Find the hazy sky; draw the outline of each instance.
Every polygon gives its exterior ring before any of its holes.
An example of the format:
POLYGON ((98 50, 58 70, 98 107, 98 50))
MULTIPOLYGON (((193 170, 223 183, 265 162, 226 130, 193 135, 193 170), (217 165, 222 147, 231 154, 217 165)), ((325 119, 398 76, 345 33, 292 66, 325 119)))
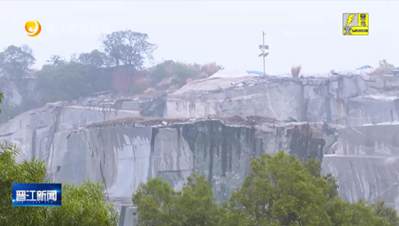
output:
POLYGON ((270 47, 270 55, 267 60, 267 71, 274 74, 288 73, 292 65, 302 65, 304 73, 326 72, 332 69, 352 69, 366 64, 376 65, 381 58, 399 66, 399 1, 354 1, 348 0, 322 1, 230 1, 123 1, 117 2, 97 1, 30 1, 26 2, 18 1, 10 2, 0 1, 0 20, 2 24, 0 39, 0 49, 12 44, 16 45, 27 44, 32 48, 38 61, 36 67, 40 67, 51 55, 56 54, 68 58, 73 54, 101 48, 101 41, 105 34, 118 30, 129 29, 149 34, 151 42, 155 43, 158 47, 154 54, 153 64, 169 59, 190 63, 195 62, 199 63, 216 62, 231 70, 261 70, 261 61, 258 57, 262 30, 267 33, 266 39, 270 47), (370 16, 370 35, 365 37, 348 37, 341 34, 342 12, 368 12, 370 16), (39 37, 33 38, 26 36, 24 29, 24 22, 31 19, 38 19, 44 28, 39 37))

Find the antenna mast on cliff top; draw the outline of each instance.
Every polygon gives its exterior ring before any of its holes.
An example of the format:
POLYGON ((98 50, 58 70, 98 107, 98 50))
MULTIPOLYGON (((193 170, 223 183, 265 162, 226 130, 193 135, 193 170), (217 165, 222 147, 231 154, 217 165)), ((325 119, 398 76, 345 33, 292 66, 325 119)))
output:
POLYGON ((259 45, 259 49, 261 50, 261 54, 260 52, 259 57, 262 57, 263 61, 263 73, 264 77, 266 75, 265 66, 265 59, 269 54, 268 49, 269 51, 269 46, 265 44, 265 34, 266 36, 265 32, 262 32, 262 43, 263 44, 259 45))

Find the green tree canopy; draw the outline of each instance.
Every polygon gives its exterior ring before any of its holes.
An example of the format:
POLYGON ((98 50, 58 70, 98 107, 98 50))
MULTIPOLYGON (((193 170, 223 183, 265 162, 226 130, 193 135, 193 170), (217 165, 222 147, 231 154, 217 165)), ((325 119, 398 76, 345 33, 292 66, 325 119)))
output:
POLYGON ((122 64, 132 66, 136 69, 141 69, 143 65, 145 59, 150 57, 155 47, 156 46, 148 41, 148 35, 144 33, 136 32, 129 30, 125 30, 123 31, 119 31, 106 35, 105 39, 103 42, 106 54, 113 60, 114 65, 118 66, 122 64))
POLYGON ((397 215, 397 213, 395 209, 391 208, 385 206, 384 202, 380 201, 381 202, 374 203, 372 206, 377 215, 383 218, 391 225, 399 226, 399 219, 397 215))
POLYGON ((158 178, 150 180, 147 184, 140 186, 133 198, 133 202, 139 207, 139 226, 190 226, 213 225, 217 225, 218 219, 218 208, 213 199, 212 189, 206 180, 202 176, 194 175, 189 177, 187 183, 180 192, 175 192, 169 184, 161 179, 158 178))
POLYGON ((252 161, 250 174, 246 178, 240 189, 235 192, 227 203, 217 205, 212 199, 212 192, 209 183, 202 177, 195 176, 189 178, 187 183, 180 192, 174 191, 168 183, 156 178, 139 188, 133 199, 134 204, 138 207, 139 221, 139 226, 167 226, 171 225, 184 226, 194 225, 201 226, 330 226, 398 226, 398 218, 395 210, 385 207, 382 203, 372 205, 362 202, 352 204, 338 198, 337 186, 333 177, 320 175, 320 162, 312 160, 303 163, 294 157, 283 152, 279 152, 274 155, 264 155, 252 161))
POLYGON ((41 226, 45 225, 52 226, 113 226, 117 224, 117 216, 111 205, 105 201, 102 187, 100 185, 87 182, 79 186, 63 185, 63 198, 61 207, 12 207, 11 196, 11 188, 13 182, 24 183, 37 183, 46 182, 46 169, 43 162, 35 160, 17 163, 15 157, 18 152, 14 145, 4 144, 0 144, 0 225, 9 226, 41 226))
POLYGON ((45 65, 41 70, 36 73, 38 79, 37 86, 40 96, 40 102, 44 103, 49 102, 63 100, 69 100, 87 96, 96 92, 106 90, 110 82, 110 76, 106 76, 106 72, 91 65, 85 65, 75 62, 64 62, 62 63, 56 63, 45 65))
POLYGON ((104 198, 103 188, 99 184, 87 182, 79 186, 71 185, 64 185, 63 188, 62 206, 58 208, 52 208, 49 212, 45 224, 57 226, 70 226, 74 225, 85 226, 90 226, 94 225, 99 226, 107 226, 116 225, 117 219, 117 214, 114 210, 111 204, 106 202, 104 198))
POLYGON ((81 53, 78 58, 78 61, 83 64, 87 65, 91 65, 96 67, 100 67, 104 66, 108 64, 108 59, 105 53, 102 52, 98 50, 93 50, 89 53, 81 53))
POLYGON ((245 180, 240 190, 233 194, 231 205, 233 211, 246 215, 250 220, 250 225, 282 225, 286 226, 315 225, 322 225, 326 226, 331 225, 328 215, 324 206, 328 199, 326 192, 327 188, 327 183, 322 183, 319 178, 312 175, 295 157, 280 152, 273 156, 266 155, 254 160, 251 165, 252 170, 250 174, 245 180))
POLYGON ((3 52, 0 52, 0 66, 7 74, 11 78, 19 78, 25 75, 29 70, 31 66, 35 63, 35 59, 32 53, 32 50, 27 46, 18 47, 13 45, 9 45, 3 52))
POLYGON ((46 174, 44 163, 34 160, 29 162, 25 161, 18 164, 16 162, 15 156, 17 152, 15 146, 3 143, 0 146, 0 225, 14 226, 35 225, 44 225, 46 214, 46 209, 41 207, 31 208, 27 212, 25 207, 17 208, 12 208, 11 190, 13 182, 25 183, 36 182, 43 182, 46 174))

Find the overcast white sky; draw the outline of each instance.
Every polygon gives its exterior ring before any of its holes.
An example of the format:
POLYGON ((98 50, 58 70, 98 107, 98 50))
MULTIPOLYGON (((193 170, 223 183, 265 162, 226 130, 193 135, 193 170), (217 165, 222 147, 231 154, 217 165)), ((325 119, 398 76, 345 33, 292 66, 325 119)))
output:
POLYGON ((12 44, 16 45, 27 44, 32 48, 38 61, 36 67, 40 67, 51 55, 56 54, 68 58, 73 54, 92 50, 101 47, 101 41, 104 34, 125 29, 148 33, 152 42, 158 45, 152 64, 170 59, 191 63, 199 63, 216 62, 231 70, 261 70, 261 61, 258 57, 258 45, 261 41, 261 31, 267 32, 267 41, 270 46, 270 55, 267 60, 267 72, 275 74, 288 73, 292 65, 302 65, 304 73, 326 72, 332 69, 340 70, 351 69, 364 65, 377 65, 380 58, 399 66, 399 1, 354 1, 350 0, 322 1, 230 1, 123 1, 117 2, 97 1, 28 1, 0 2, 0 19, 2 26, 0 38, 0 50, 12 44), (342 12, 368 12, 370 16, 370 35, 366 37, 350 37, 341 35, 342 12), (24 29, 24 22, 31 19, 38 19, 44 28, 39 37, 33 38, 26 36, 24 29))

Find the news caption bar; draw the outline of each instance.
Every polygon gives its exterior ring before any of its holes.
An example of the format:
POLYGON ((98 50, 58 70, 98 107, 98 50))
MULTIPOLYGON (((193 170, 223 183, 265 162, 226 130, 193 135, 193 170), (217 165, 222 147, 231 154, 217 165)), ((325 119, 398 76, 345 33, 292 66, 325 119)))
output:
POLYGON ((50 206, 61 206, 62 202, 62 184, 58 183, 12 183, 12 206, 15 207, 23 206, 27 207, 28 206, 32 207, 39 206, 43 207, 50 206))

